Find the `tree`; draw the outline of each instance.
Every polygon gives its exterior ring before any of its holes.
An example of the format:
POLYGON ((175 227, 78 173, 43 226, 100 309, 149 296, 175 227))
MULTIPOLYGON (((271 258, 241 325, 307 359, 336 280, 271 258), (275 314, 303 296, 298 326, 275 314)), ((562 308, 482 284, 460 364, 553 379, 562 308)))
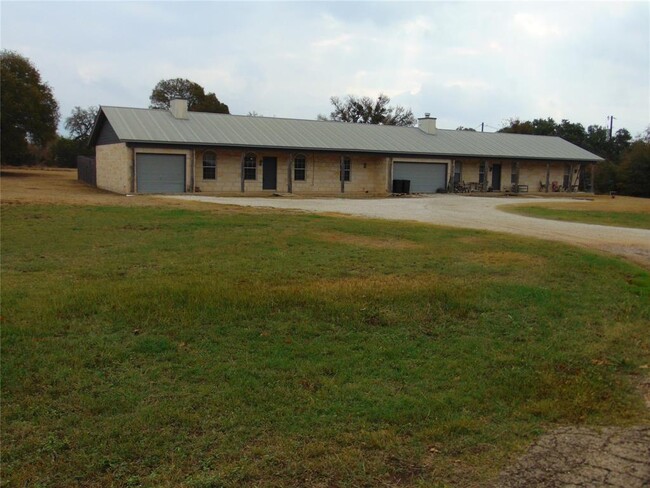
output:
POLYGON ((72 111, 70 116, 66 118, 65 125, 66 130, 68 130, 73 139, 80 141, 88 141, 99 109, 95 106, 91 106, 85 109, 78 106, 76 106, 72 111))
POLYGON ((1 116, 0 114, 2 159, 2 163, 23 164, 30 162, 28 147, 33 145, 40 149, 56 138, 56 129, 59 119, 59 107, 48 84, 42 81, 39 71, 32 65, 29 59, 13 51, 3 50, 0 54, 0 86, 2 87, 0 96, 1 116))
POLYGON ((556 135, 572 143, 582 147, 585 147, 586 132, 584 126, 579 123, 572 123, 566 119, 562 119, 562 120, 556 129, 556 135))
POLYGON ((468 131, 475 132, 477 131, 473 128, 467 128, 463 126, 460 126, 455 129, 458 131, 468 131))
POLYGON ((634 142, 622 156, 620 167, 621 177, 621 184, 623 192, 627 195, 642 197, 650 197, 650 143, 639 140, 634 142))
MULTIPOLYGON (((384 94, 380 94, 376 100, 366 96, 362 97, 358 97, 354 95, 348 95, 342 100, 338 97, 334 96, 329 99, 334 108, 329 117, 329 120, 356 123, 391 125, 404 126, 415 126, 416 120, 411 110, 398 105, 394 107, 389 107, 390 98, 384 94)), ((318 120, 328 120, 325 116, 319 115, 318 120)))
POLYGON ((184 99, 188 101, 188 111, 205 112, 229 114, 229 110, 227 105, 219 101, 214 93, 206 93, 203 87, 196 83, 186 79, 178 78, 159 81, 152 91, 150 98, 151 103, 150 108, 159 109, 169 109, 171 99, 184 99))
POLYGON ((530 121, 526 121, 522 122, 519 118, 512 118, 507 121, 507 125, 498 130, 498 132, 505 133, 530 134, 533 134, 533 126, 530 121))

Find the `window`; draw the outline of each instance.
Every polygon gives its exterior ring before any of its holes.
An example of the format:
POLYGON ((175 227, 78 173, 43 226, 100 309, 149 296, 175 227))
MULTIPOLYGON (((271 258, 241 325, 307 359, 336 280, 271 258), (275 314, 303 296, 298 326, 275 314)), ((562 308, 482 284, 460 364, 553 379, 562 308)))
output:
POLYGON ((479 183, 485 183, 486 179, 485 176, 486 167, 486 163, 485 161, 481 161, 479 165, 479 183))
POLYGON ((340 176, 342 181, 350 181, 351 169, 351 161, 349 157, 345 157, 343 161, 343 164, 342 171, 340 176))
POLYGON ((203 180, 212 180, 216 179, 216 154, 212 151, 208 151, 203 153, 203 180))
POLYGON ((297 155, 294 160, 294 180, 299 181, 304 181, 306 178, 306 159, 304 155, 297 155))
POLYGON ((251 153, 247 153, 245 157, 244 162, 244 180, 256 180, 256 170, 257 166, 255 154, 251 153))
POLYGON ((456 161, 454 167, 454 177, 453 182, 455 185, 461 183, 462 167, 462 162, 460 161, 456 161))

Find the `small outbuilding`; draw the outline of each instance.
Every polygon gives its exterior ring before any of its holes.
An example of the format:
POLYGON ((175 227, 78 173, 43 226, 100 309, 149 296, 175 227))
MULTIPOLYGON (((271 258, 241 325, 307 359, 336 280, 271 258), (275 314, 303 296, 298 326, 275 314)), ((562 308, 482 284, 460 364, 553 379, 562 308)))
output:
POLYGON ((188 111, 186 100, 172 100, 170 110, 129 108, 101 106, 90 139, 96 151, 96 182, 98 187, 119 193, 171 193, 202 192, 223 195, 289 193, 304 195, 387 195, 394 190, 427 193, 446 191, 511 191, 515 192, 592 191, 593 167, 601 158, 558 137, 448 130, 437 129, 435 118, 427 116, 419 120, 418 128, 308 120, 229 115, 188 111))

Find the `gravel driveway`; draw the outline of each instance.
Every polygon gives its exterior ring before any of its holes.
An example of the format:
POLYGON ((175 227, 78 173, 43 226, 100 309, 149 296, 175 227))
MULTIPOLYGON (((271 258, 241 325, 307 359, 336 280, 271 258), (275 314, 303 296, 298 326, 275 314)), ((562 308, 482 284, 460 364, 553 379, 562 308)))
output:
POLYGON ((501 211, 497 207, 503 205, 564 201, 569 202, 578 200, 572 199, 474 197, 445 194, 407 198, 351 199, 336 198, 302 199, 293 197, 259 198, 237 197, 214 197, 195 195, 174 196, 164 197, 231 205, 298 210, 323 213, 335 213, 374 218, 417 221, 439 225, 504 232, 550 240, 566 242, 623 256, 650 268, 650 230, 635 229, 556 221, 526 217, 501 211))

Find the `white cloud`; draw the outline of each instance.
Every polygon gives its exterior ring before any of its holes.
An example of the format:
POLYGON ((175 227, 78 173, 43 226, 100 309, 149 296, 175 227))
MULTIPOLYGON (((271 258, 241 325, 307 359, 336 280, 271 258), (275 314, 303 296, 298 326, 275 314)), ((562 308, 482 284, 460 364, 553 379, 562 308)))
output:
POLYGON ((546 39, 553 38, 557 38, 562 35, 562 31, 558 23, 544 18, 541 14, 525 13, 518 13, 514 15, 513 20, 514 26, 520 31, 532 37, 546 39))

